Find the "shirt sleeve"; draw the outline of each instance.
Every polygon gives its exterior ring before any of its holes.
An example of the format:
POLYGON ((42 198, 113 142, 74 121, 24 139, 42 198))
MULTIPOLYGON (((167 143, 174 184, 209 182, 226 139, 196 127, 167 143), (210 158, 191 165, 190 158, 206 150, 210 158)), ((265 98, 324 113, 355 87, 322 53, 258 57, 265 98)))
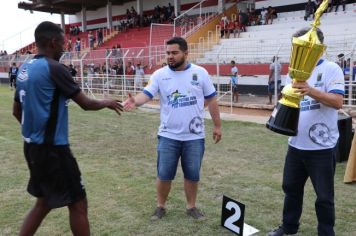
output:
POLYGON ((345 89, 344 76, 342 71, 340 67, 335 64, 334 63, 333 67, 330 72, 330 77, 329 75, 326 79, 326 89, 328 93, 332 93, 344 95, 345 93, 345 89))
POLYGON ((204 98, 207 99, 208 99, 217 95, 215 87, 214 87, 212 79, 209 74, 208 74, 206 70, 204 73, 205 73, 203 81, 203 90, 204 98))
POLYGON ((65 65, 57 63, 49 62, 50 68, 51 78, 64 96, 68 98, 71 98, 82 90, 80 88, 79 86, 73 79, 70 73, 68 68, 65 65))
POLYGON ((144 88, 143 93, 152 98, 156 95, 159 89, 158 77, 157 73, 153 73, 150 78, 146 87, 144 88))

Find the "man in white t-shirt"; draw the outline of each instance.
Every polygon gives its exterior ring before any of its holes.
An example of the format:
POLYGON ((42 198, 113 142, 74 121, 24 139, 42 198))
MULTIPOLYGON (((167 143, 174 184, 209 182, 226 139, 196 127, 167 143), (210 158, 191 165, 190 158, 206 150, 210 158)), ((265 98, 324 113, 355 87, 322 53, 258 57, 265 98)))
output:
MULTIPOLYGON (((297 136, 289 137, 289 146, 285 161, 283 180, 282 188, 285 194, 282 225, 267 235, 272 236, 279 236, 297 233, 299 226, 299 221, 302 213, 304 186, 309 176, 312 182, 317 198, 315 203, 315 207, 318 223, 318 236, 334 236, 335 213, 334 200, 334 178, 336 158, 336 145, 338 140, 339 134, 337 122, 338 120, 338 114, 337 109, 341 108, 343 103, 344 87, 344 79, 342 71, 338 65, 325 59, 320 59, 316 67, 313 71, 309 79, 305 82, 293 82, 293 86, 304 98, 300 103, 301 108, 300 113, 297 136)), ((310 29, 303 29, 294 34, 294 38, 304 35, 310 29)), ((322 43, 324 39, 323 33, 319 29, 317 35, 322 43)), ((287 83, 291 82, 291 78, 287 78, 287 83)))
POLYGON ((238 90, 238 69, 234 60, 232 60, 231 63, 231 81, 230 81, 232 89, 233 99, 232 97, 233 102, 238 102, 239 95, 238 90))
POLYGON ((281 97, 281 71, 282 67, 280 63, 278 62, 278 58, 277 56, 277 61, 275 56, 273 56, 272 61, 269 68, 270 70, 269 78, 268 83, 268 96, 269 100, 268 104, 271 105, 272 103, 272 96, 275 92, 275 82, 277 82, 277 95, 279 100, 281 97))
POLYGON ((187 42, 183 38, 175 37, 167 41, 166 53, 168 65, 161 68, 154 72, 143 92, 133 97, 130 94, 123 104, 126 111, 130 110, 149 101, 158 93, 160 97, 160 124, 158 132, 157 161, 157 180, 156 184, 157 192, 157 206, 150 220, 157 220, 162 218, 166 213, 165 204, 171 188, 171 183, 175 176, 179 159, 180 157, 184 178, 184 186, 187 202, 186 213, 195 219, 201 220, 205 218, 203 214, 196 208, 196 201, 198 184, 200 176, 200 169, 205 148, 204 113, 204 104, 207 105, 214 124, 213 137, 216 143, 220 141, 221 137, 221 128, 219 110, 216 98, 216 91, 208 72, 202 67, 187 62, 188 50, 187 42))

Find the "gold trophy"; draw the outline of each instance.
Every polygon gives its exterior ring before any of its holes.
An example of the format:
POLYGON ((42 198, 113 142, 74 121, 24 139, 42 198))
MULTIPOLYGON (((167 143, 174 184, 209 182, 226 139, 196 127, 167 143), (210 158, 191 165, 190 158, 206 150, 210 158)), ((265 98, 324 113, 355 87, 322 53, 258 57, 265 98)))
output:
MULTIPOLYGON (((323 54, 327 46, 321 43, 317 35, 317 28, 320 24, 320 18, 323 13, 328 7, 328 0, 324 0, 315 13, 314 22, 311 24, 312 28, 305 34, 299 37, 293 37, 292 42, 292 50, 290 58, 289 72, 289 76, 294 80, 303 82, 307 80, 316 66, 320 58, 323 54)), ((300 107, 300 101, 302 100, 302 96, 298 93, 297 94, 290 83, 282 91, 282 97, 279 101, 271 116, 266 124, 267 128, 277 133, 290 136, 297 136, 300 107)))

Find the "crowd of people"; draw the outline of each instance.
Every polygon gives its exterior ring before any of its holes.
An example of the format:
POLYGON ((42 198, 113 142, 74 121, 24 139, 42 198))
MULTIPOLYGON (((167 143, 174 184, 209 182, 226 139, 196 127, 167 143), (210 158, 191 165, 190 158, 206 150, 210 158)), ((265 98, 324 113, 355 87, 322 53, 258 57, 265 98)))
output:
POLYGON ((8 54, 6 50, 1 50, 0 53, 0 57, 3 56, 7 56, 8 54))
MULTIPOLYGON (((322 2, 322 0, 308 0, 305 7, 305 13, 304 20, 306 20, 307 21, 309 17, 313 18, 315 12, 322 2)), ((346 9, 346 5, 348 2, 348 0, 328 0, 328 7, 326 11, 327 12, 332 12, 334 8, 336 13, 337 12, 340 5, 342 5, 344 12, 346 9)))
POLYGON ((267 24, 273 24, 273 19, 277 18, 277 10, 273 7, 269 6, 268 8, 262 8, 261 11, 257 11, 254 9, 238 10, 236 18, 230 17, 230 18, 223 14, 219 24, 221 32, 221 38, 229 38, 232 34, 234 38, 239 37, 241 32, 246 32, 246 27, 249 26, 267 24))

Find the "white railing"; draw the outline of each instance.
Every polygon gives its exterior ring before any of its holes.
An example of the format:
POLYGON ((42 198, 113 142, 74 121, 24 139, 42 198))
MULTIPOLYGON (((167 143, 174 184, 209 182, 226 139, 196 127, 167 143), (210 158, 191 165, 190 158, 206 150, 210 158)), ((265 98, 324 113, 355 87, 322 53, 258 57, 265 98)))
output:
MULTIPOLYGON (((137 66, 137 64, 141 64, 146 70, 151 72, 161 67, 161 63, 165 62, 165 45, 150 48, 153 54, 152 58, 148 56, 149 48, 144 48, 122 49, 122 57, 114 56, 110 53, 106 55, 105 52, 100 51, 84 53, 77 59, 75 53, 68 53, 62 56, 61 62, 67 65, 72 64, 78 72, 75 78, 85 92, 89 94, 107 96, 117 96, 126 97, 127 92, 136 93, 142 90, 149 78, 149 74, 142 76, 128 75, 127 68, 131 65, 137 66)), ((220 57, 229 55, 220 47, 215 54, 211 54, 216 66, 216 71, 212 76, 213 82, 216 86, 219 98, 219 101, 232 106, 231 99, 231 93, 230 76, 221 72, 221 68, 227 64, 221 62, 220 57)), ((356 66, 355 62, 356 60, 354 53, 356 42, 350 52, 345 54, 345 59, 351 58, 348 64, 349 69, 347 73, 345 69, 345 88, 344 107, 356 108, 356 82, 355 78, 356 66)), ((266 86, 267 91, 267 82, 268 74, 264 75, 252 75, 245 77, 240 77, 239 82, 240 86, 247 85, 266 86)), ((14 61, 18 66, 33 57, 33 55, 25 55, 17 57, 13 56, 0 57, 0 66, 6 73, 9 67, 14 61)), ((202 64, 199 62, 201 54, 205 54, 203 42, 200 44, 194 44, 190 45, 189 61, 196 64, 202 64)), ((281 51, 276 50, 274 56, 280 56, 285 45, 280 45, 281 51)))

